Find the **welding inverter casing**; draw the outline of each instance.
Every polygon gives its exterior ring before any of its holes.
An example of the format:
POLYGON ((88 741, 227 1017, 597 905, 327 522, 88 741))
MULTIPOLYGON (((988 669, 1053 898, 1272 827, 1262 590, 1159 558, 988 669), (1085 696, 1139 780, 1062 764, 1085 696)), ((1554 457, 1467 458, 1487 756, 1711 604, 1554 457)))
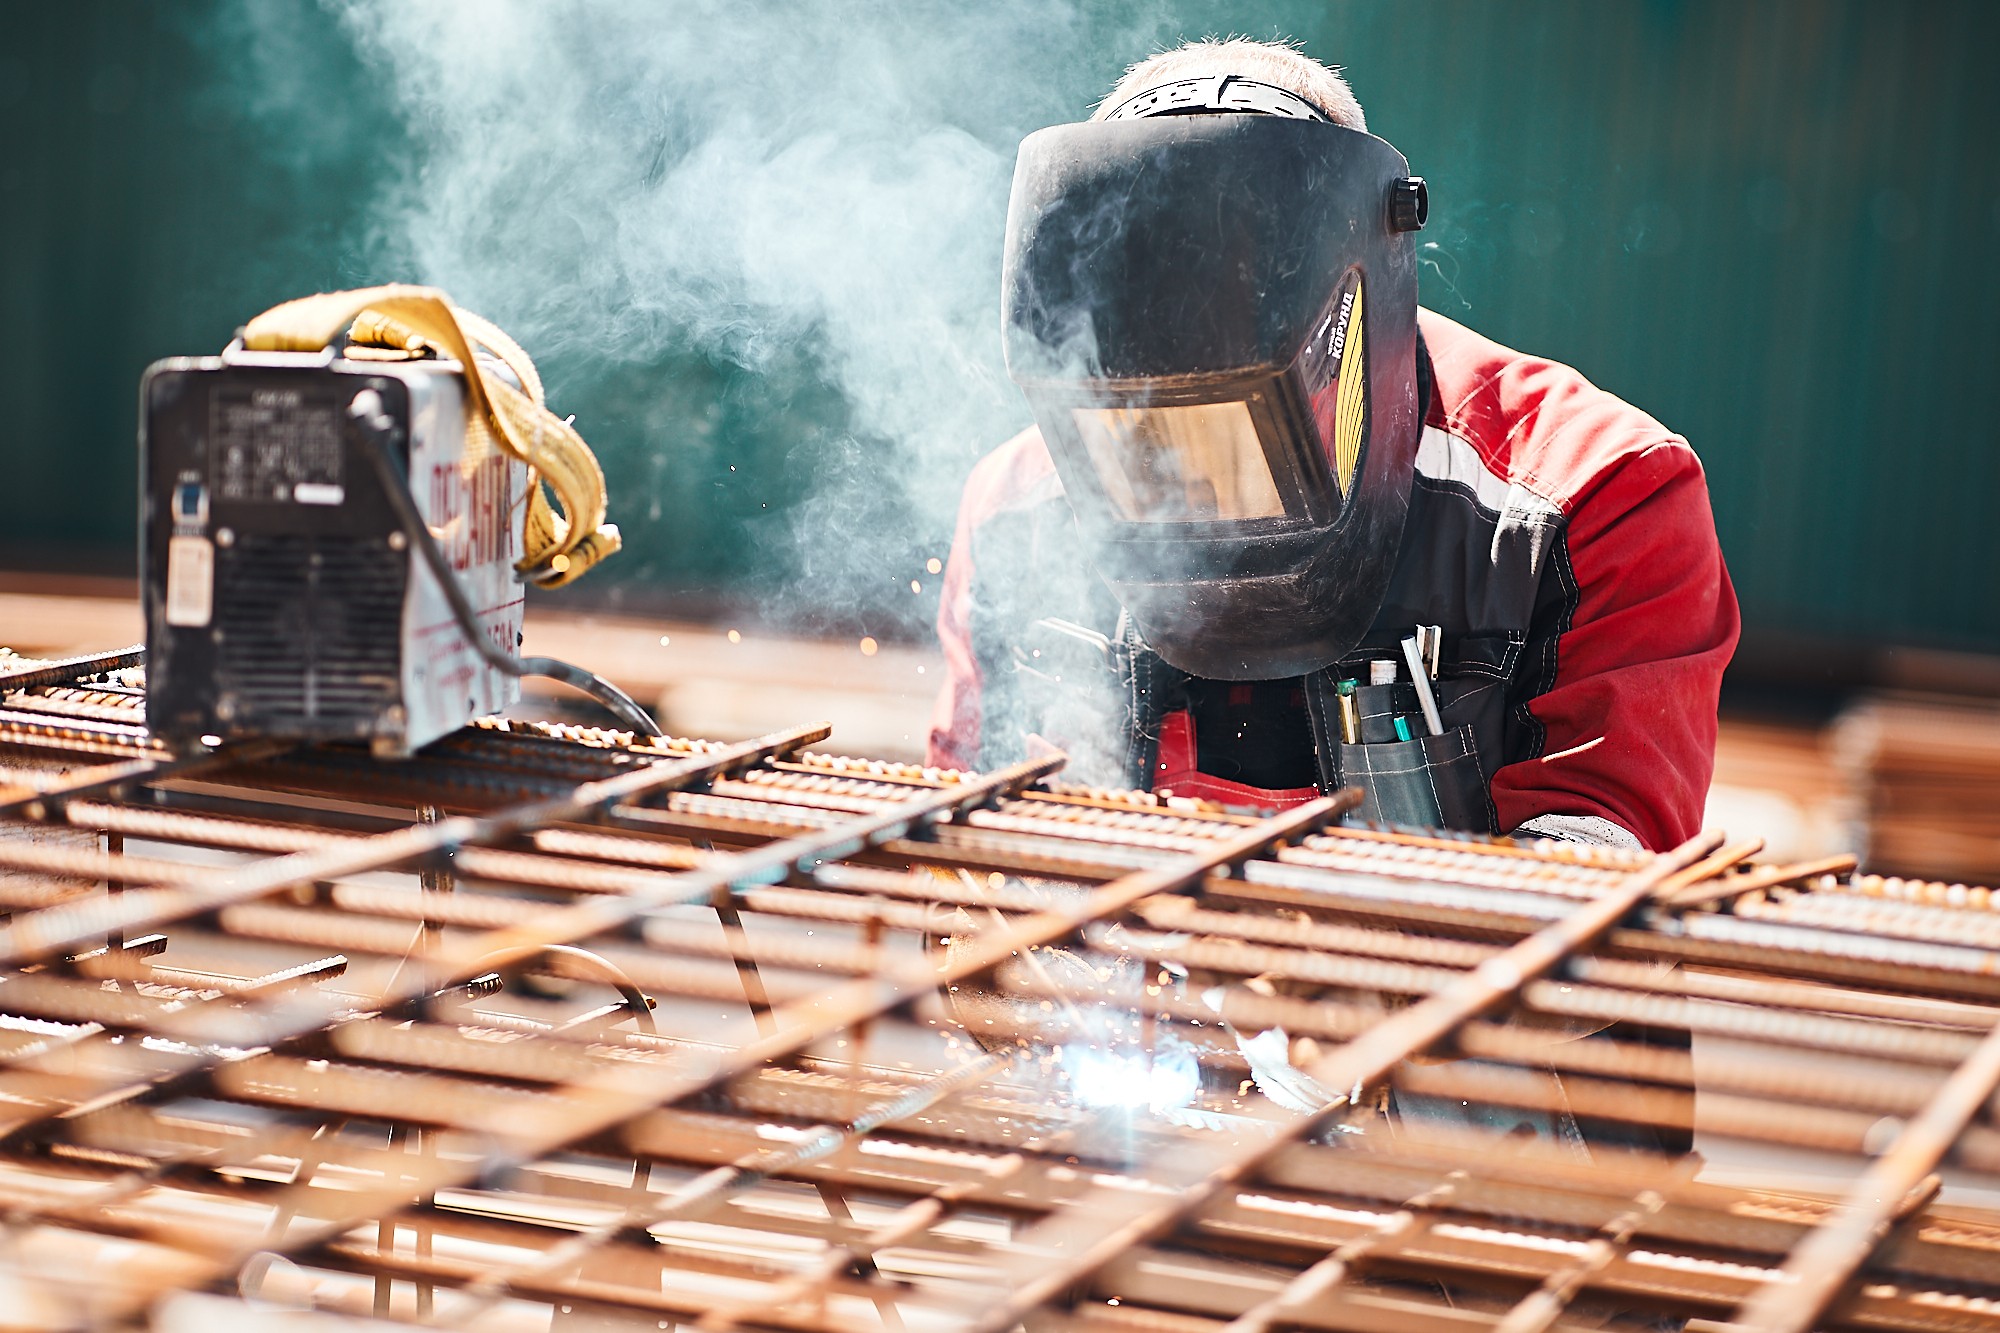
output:
POLYGON ((518 649, 523 613, 519 514, 528 481, 525 465, 476 441, 470 456, 462 368, 453 360, 351 360, 334 355, 233 350, 220 357, 168 359, 149 367, 141 388, 141 568, 146 621, 149 728, 178 749, 253 738, 368 741, 379 755, 398 756, 519 699, 519 682, 475 653, 392 508, 370 450, 383 449, 472 604, 480 630, 509 655, 518 649))

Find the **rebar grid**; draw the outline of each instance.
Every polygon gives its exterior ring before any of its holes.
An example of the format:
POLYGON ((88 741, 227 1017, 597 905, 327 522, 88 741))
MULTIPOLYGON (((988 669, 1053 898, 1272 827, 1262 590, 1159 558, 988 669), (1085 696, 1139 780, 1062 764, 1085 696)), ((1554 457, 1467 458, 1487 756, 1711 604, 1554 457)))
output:
POLYGON ((25 1327, 88 1327, 303 1307, 430 1326, 871 1329, 1657 1328, 1689 1319, 1764 1328, 2000 1328, 2000 1215, 1967 1189, 2000 1187, 2000 959, 1985 891, 1846 877, 1847 865, 1752 866, 1756 844, 1700 841, 1665 857, 1339 826, 1345 794, 1272 819, 1052 782, 1053 760, 983 776, 819 755, 815 727, 730 746, 542 724, 482 724, 394 765, 339 747, 167 756, 144 736, 139 675, 111 657, 0 677, 0 1137, 0 1308, 25 1327), (1691 1123, 1710 1161, 1657 1151, 1691 1123))

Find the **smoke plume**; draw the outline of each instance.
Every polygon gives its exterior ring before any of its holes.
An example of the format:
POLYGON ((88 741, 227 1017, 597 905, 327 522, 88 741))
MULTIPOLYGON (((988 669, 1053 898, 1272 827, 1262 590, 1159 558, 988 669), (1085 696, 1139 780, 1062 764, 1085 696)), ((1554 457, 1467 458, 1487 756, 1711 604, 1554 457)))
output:
POLYGON ((408 139, 390 154, 372 213, 371 270, 438 286, 513 332, 549 367, 552 398, 600 448, 635 555, 623 576, 645 575, 648 549, 669 552, 659 563, 728 577, 732 558, 776 572, 778 615, 827 624, 924 622, 936 607, 924 558, 942 555, 960 484, 974 459, 1029 419, 999 360, 998 264, 1015 144, 1039 125, 1080 118, 1126 64, 1171 35, 1161 22, 1083 13, 1055 0, 1015 0, 993 5, 634 3, 520 0, 411 4, 339 0, 328 7, 408 139), (673 553, 671 532, 696 517, 712 533, 718 507, 739 525, 746 551, 673 553), (778 448, 746 449, 732 422, 787 437, 778 448), (707 368, 712 395, 688 387, 688 367, 707 368))

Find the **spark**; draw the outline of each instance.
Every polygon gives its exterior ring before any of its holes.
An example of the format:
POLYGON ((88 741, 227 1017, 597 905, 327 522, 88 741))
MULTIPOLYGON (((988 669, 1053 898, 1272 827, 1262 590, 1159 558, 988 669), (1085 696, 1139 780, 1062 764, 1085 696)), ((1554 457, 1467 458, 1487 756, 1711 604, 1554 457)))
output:
POLYGON ((1200 1073, 1192 1052, 1182 1045, 1161 1040, 1151 1053, 1136 1050, 1110 1051, 1076 1042, 1061 1047, 1062 1061, 1076 1098, 1087 1105, 1103 1108, 1147 1108, 1157 1111, 1180 1108, 1193 1100, 1200 1090, 1200 1073))
POLYGON ((1582 754, 1603 743, 1606 738, 1602 735, 1568 749, 1543 756, 1540 761, 1545 764, 1582 754))

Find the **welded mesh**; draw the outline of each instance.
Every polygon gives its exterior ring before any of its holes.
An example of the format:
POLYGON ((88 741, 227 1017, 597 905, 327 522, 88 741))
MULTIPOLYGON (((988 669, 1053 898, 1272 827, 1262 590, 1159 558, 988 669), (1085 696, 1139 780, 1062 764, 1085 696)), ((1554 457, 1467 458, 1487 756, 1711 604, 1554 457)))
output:
POLYGON ((1762 1328, 2000 1328, 2000 1131, 1991 1112, 2000 1072, 2000 921, 1984 892, 1847 876, 1839 866, 1751 866, 1748 846, 1693 845, 1668 856, 1341 827, 1341 796, 1266 819, 1147 796, 1063 788, 1053 760, 983 776, 825 756, 815 727, 732 746, 529 723, 477 726, 394 764, 356 750, 259 748, 175 759, 145 738, 137 675, 81 663, 0 690, 0 1208, 0 1310, 27 1327, 149 1323, 171 1329, 347 1316, 465 1328, 1070 1329, 1652 1328, 1737 1319, 1762 1328))

